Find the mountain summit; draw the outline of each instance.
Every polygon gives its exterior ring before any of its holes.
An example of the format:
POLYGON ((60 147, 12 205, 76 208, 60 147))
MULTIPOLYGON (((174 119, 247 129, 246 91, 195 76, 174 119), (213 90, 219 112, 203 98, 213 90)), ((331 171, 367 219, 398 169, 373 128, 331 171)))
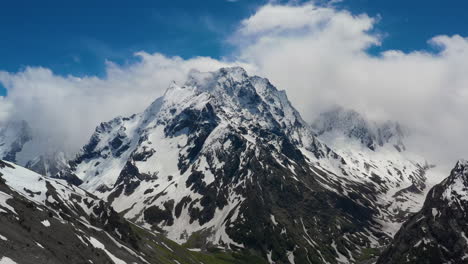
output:
MULTIPOLYGON (((338 209, 343 198, 321 186, 313 176, 318 173, 312 171, 309 162, 317 158, 336 155, 314 137, 308 126, 289 102, 285 93, 274 88, 267 79, 248 76, 242 68, 224 68, 212 73, 193 72, 184 86, 174 84, 142 113, 126 118, 120 117, 99 126, 88 144, 72 163, 71 170, 60 176, 66 178, 72 175, 82 182, 80 186, 97 194, 108 201, 127 218, 142 225, 166 233, 168 237, 180 243, 193 243, 193 247, 221 246, 230 249, 249 248, 266 257, 287 263, 289 258, 314 258, 335 260, 336 254, 332 248, 322 253, 311 239, 303 236, 304 232, 319 232, 314 226, 326 228, 319 223, 327 223, 330 215, 339 215, 344 219, 349 217, 338 209), (327 216, 313 220, 307 208, 329 203, 337 205, 328 208, 327 216), (301 219, 292 224, 291 219, 301 219)), ((355 208, 367 210, 355 202, 348 201, 355 208)))

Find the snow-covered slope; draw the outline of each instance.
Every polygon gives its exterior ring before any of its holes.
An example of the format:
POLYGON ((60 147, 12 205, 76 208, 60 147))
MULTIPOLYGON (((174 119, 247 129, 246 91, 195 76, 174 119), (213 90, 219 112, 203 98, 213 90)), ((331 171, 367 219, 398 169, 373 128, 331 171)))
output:
POLYGON ((248 248, 267 259, 280 263, 304 262, 319 263, 355 262, 363 257, 362 249, 377 248, 385 244, 409 211, 416 210, 420 197, 412 195, 424 189, 425 173, 428 167, 424 162, 414 161, 404 153, 400 138, 394 137, 395 127, 382 130, 372 147, 359 140, 356 148, 329 147, 316 138, 313 131, 289 102, 284 91, 277 90, 267 79, 247 75, 242 68, 224 68, 212 73, 193 72, 184 85, 172 84, 163 96, 152 103, 144 112, 128 117, 119 117, 98 126, 90 140, 67 170, 62 171, 58 176, 65 179, 71 179, 81 187, 108 201, 119 212, 136 223, 162 232, 175 241, 203 248, 215 246, 229 249, 248 248))
MULTIPOLYGON (((316 141, 305 123, 287 99, 284 91, 278 91, 265 79, 257 77, 248 77, 242 68, 224 69, 215 73, 193 73, 187 83, 183 86, 172 84, 163 97, 159 98, 143 113, 126 118, 119 117, 98 127, 89 144, 84 147, 83 155, 77 160, 76 173, 84 182, 83 187, 92 190, 102 187, 112 187, 116 181, 116 177, 122 170, 131 154, 136 154, 135 164, 140 171, 148 174, 175 175, 188 170, 194 159, 205 157, 210 153, 199 153, 203 148, 209 151, 220 149, 228 149, 235 139, 229 139, 230 133, 240 134, 242 141, 254 145, 258 133, 271 131, 284 134, 291 141, 320 156, 326 148, 316 141), (219 145, 220 138, 228 142, 224 145, 219 145)), ((214 168, 200 168, 203 172, 216 169, 214 168)), ((198 168, 208 165, 196 164, 198 168)), ((211 184, 210 179, 206 179, 206 183, 211 184)))
POLYGON ((0 234, 5 242, 0 244, 1 256, 6 256, 20 263, 61 263, 70 261, 73 263, 93 261, 95 263, 124 263, 129 261, 142 262, 137 254, 134 256, 112 243, 118 234, 122 234, 122 244, 136 244, 136 238, 132 233, 128 224, 118 219, 115 212, 94 196, 81 189, 62 180, 50 179, 22 167, 0 160, 0 176, 1 180, 0 189, 0 234), (92 250, 97 244, 102 245, 103 255, 95 254, 92 250), (24 247, 30 247, 27 251, 23 250, 24 247), (110 232, 103 231, 107 228, 110 232))
POLYGON ((161 236, 136 227, 128 223, 103 201, 85 191, 62 180, 48 178, 12 163, 0 161, 0 259, 7 259, 16 263, 26 264, 45 263, 57 264, 68 263, 112 263, 116 264, 133 263, 205 263, 199 261, 188 251, 161 236))
POLYGON ((434 165, 430 165, 424 158, 406 149, 404 142, 409 131, 396 122, 389 121, 378 123, 369 120, 357 112, 338 107, 323 113, 314 121, 312 125, 320 140, 324 142, 346 161, 347 165, 345 176, 353 178, 358 181, 374 186, 380 213, 378 218, 383 226, 383 231, 393 236, 403 221, 422 207, 426 195, 432 186, 442 180, 440 172, 436 170, 434 165))
POLYGON ((468 231, 468 161, 464 160, 459 160, 448 177, 443 181, 432 188, 428 194, 423 207, 419 212, 411 217, 401 228, 396 235, 392 243, 379 259, 378 263, 392 264, 393 263, 468 263, 468 239, 467 235, 468 231))

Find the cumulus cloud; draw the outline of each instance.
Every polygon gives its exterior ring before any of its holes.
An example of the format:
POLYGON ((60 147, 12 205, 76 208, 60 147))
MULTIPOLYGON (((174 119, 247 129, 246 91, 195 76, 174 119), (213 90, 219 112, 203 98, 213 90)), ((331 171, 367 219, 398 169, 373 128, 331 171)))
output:
POLYGON ((468 39, 458 36, 436 36, 428 41, 428 46, 436 47, 435 52, 417 51, 406 53, 396 50, 385 51, 376 56, 368 53, 369 46, 380 45, 382 37, 372 31, 379 21, 365 14, 353 14, 345 10, 338 10, 331 5, 319 6, 309 3, 299 5, 270 3, 261 7, 253 14, 240 22, 238 28, 228 40, 237 50, 232 54, 226 54, 231 60, 224 61, 203 57, 198 57, 186 60, 176 57, 167 57, 161 54, 137 53, 141 61, 127 66, 120 66, 108 61, 106 78, 91 77, 58 76, 48 69, 35 67, 16 73, 0 72, 0 80, 8 90, 8 97, 1 100, 0 115, 26 119, 43 134, 59 145, 65 143, 73 151, 84 143, 96 125, 117 115, 126 115, 140 111, 164 91, 171 81, 182 82, 192 67, 202 71, 214 70, 222 66, 241 64, 248 67, 250 73, 268 77, 278 88, 286 90, 291 100, 307 120, 312 120, 321 112, 332 106, 338 105, 356 110, 375 120, 397 120, 410 129, 414 138, 410 143, 414 149, 422 152, 431 161, 452 163, 457 158, 467 156, 468 142, 465 137, 468 131, 465 115, 468 111, 468 39))
POLYGON ((265 5, 250 17, 242 21, 234 39, 240 39, 238 54, 239 59, 254 65, 257 74, 266 76, 277 86, 287 91, 290 98, 307 120, 313 120, 318 114, 334 105, 338 105, 359 111, 374 120, 397 120, 412 130, 412 137, 409 144, 433 161, 452 163, 456 159, 467 155, 468 141, 465 136, 468 131, 468 124, 465 120, 468 109, 468 39, 458 36, 436 36, 428 41, 428 45, 437 48, 435 53, 420 51, 406 53, 396 50, 390 50, 376 56, 371 55, 367 52, 369 47, 381 44, 382 38, 371 31, 379 21, 364 14, 356 15, 329 7, 318 7, 310 3, 302 5, 265 5))
POLYGON ((4 98, 0 97, 0 118, 26 120, 34 130, 37 138, 44 144, 38 147, 51 151, 56 151, 64 148, 68 152, 73 152, 80 148, 88 139, 94 129, 100 122, 107 121, 119 115, 129 115, 141 111, 155 99, 162 94, 172 81, 184 82, 186 74, 192 69, 198 69, 202 71, 211 71, 231 64, 204 57, 198 57, 187 60, 177 57, 169 57, 159 54, 150 54, 143 52, 134 54, 140 58, 139 62, 126 66, 120 66, 108 61, 106 68, 106 78, 100 78, 93 76, 80 78, 72 76, 59 76, 53 73, 50 69, 38 67, 29 67, 19 73, 0 72, 0 80, 8 91, 8 96, 4 98))

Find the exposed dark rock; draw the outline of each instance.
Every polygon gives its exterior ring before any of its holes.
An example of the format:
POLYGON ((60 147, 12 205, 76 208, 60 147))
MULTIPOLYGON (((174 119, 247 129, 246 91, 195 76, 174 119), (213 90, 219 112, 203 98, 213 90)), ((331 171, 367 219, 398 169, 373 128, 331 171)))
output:
POLYGON ((468 263, 468 240, 466 235, 468 232, 468 198, 468 163, 465 161, 459 161, 448 178, 432 188, 428 194, 423 207, 418 213, 413 215, 401 228, 395 236, 393 242, 380 257, 377 263, 387 264, 398 263, 419 263, 423 264, 450 263, 468 263))

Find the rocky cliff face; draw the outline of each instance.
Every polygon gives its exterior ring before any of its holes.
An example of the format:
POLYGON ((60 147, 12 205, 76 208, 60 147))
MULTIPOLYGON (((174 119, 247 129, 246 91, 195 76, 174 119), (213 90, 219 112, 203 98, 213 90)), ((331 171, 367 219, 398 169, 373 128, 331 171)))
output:
POLYGON ((450 176, 430 190, 423 207, 419 212, 411 217, 401 228, 396 235, 391 245, 383 254, 379 259, 378 263, 468 263, 468 240, 467 236, 468 228, 468 161, 460 160, 451 172, 450 176))

